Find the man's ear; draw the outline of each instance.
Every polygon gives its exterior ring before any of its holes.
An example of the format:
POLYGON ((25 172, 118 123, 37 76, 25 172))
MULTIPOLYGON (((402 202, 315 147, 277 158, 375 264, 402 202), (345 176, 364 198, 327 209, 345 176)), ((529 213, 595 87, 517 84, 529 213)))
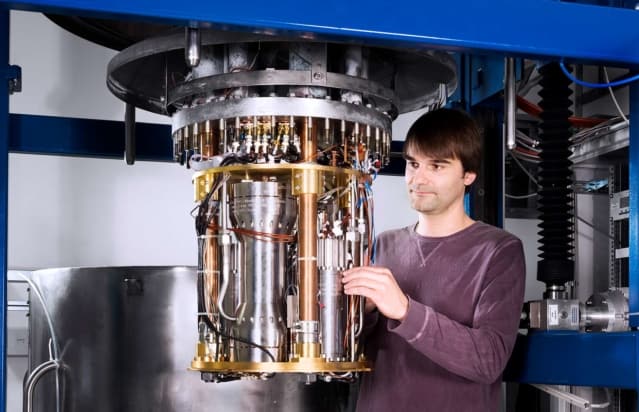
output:
POLYGON ((465 172, 463 177, 464 185, 466 186, 470 186, 475 180, 477 176, 478 175, 474 172, 465 172))

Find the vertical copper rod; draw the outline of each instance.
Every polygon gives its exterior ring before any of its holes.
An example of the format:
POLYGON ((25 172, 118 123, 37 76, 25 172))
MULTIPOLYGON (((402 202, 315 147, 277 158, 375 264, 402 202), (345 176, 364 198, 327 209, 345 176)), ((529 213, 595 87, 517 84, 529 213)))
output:
POLYGON ((219 268, 218 243, 215 235, 217 231, 216 229, 208 228, 206 232, 207 238, 205 241, 204 274, 205 305, 207 313, 213 313, 217 312, 216 305, 218 299, 219 287, 219 268))
POLYGON ((317 255, 317 244, 316 240, 317 228, 317 194, 304 193, 299 195, 300 213, 299 218, 301 223, 299 233, 299 260, 300 282, 300 320, 305 321, 319 321, 317 297, 318 290, 317 255))
MULTIPOLYGON (((317 201, 318 197, 317 188, 312 184, 313 178, 302 178, 302 185, 299 197, 299 250, 300 314, 300 321, 318 321, 319 317, 317 300, 318 286, 317 255, 317 201)), ((304 125, 300 131, 300 138, 302 145, 302 158, 307 160, 314 159, 317 146, 317 127, 313 127, 313 118, 304 118, 304 125)), ((303 171, 303 173, 316 173, 312 171, 303 171)))

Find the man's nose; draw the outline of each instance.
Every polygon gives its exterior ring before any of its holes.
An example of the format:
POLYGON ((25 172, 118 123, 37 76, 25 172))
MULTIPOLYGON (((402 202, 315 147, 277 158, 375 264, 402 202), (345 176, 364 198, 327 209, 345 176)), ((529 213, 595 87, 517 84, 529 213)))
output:
POLYGON ((419 184, 430 183, 432 176, 430 172, 427 168, 423 167, 414 171, 413 178, 413 183, 419 184))

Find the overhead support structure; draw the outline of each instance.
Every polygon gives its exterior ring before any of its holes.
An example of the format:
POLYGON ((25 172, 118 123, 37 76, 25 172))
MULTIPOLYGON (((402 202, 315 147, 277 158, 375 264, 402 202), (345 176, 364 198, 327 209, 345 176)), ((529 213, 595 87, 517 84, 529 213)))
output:
POLYGON ((0 411, 5 410, 6 400, 6 378, 7 374, 6 365, 7 327, 7 297, 6 293, 7 283, 7 244, 8 222, 8 158, 9 136, 9 86, 13 80, 10 75, 9 58, 9 12, 4 10, 0 9, 0 283, 0 371, 0 379, 2 384, 0 388, 0 411))
POLYGON ((489 4, 472 0, 424 3, 416 0, 405 0, 393 3, 392 17, 389 16, 389 3, 381 0, 356 0, 348 2, 329 0, 322 2, 321 7, 300 7, 299 3, 290 0, 275 2, 247 1, 240 9, 234 2, 177 2, 166 0, 132 2, 124 0, 38 0, 27 1, 0 0, 0 5, 14 9, 105 18, 150 21, 195 27, 242 30, 267 35, 288 35, 295 34, 308 39, 352 38, 367 44, 393 47, 440 48, 458 52, 491 53, 525 56, 529 58, 563 58, 625 66, 639 66, 639 55, 636 48, 639 37, 638 13, 633 9, 616 8, 546 0, 491 0, 489 4), (543 24, 543 31, 527 30, 523 20, 543 24), (603 22, 610 22, 604 30, 599 30, 603 22))
MULTIPOLYGON (((492 0, 487 3, 465 0, 424 4, 415 0, 394 2, 392 18, 379 18, 388 15, 389 2, 356 0, 349 2, 330 0, 317 7, 311 5, 304 7, 290 0, 272 3, 248 0, 241 9, 229 2, 176 2, 164 0, 130 2, 123 0, 62 0, 20 1, 0 0, 0 177, 0 268, 4 280, 0 288, 0 375, 0 411, 5 410, 6 372, 6 306, 8 159, 10 127, 10 118, 8 114, 9 76, 9 9, 76 15, 113 19, 170 23, 191 27, 239 30, 264 35, 295 35, 301 38, 324 40, 352 40, 370 45, 419 49, 439 49, 483 55, 536 58, 542 60, 560 60, 611 65, 639 69, 639 13, 635 10, 563 2, 552 0, 492 0), (522 28, 523 20, 544 24, 544 31, 530 31, 522 28), (607 21, 606 30, 595 30, 607 21)), ((639 339, 635 331, 611 335, 536 335, 528 342, 526 358, 518 377, 521 381, 544 383, 575 383, 606 386, 611 385, 636 388, 639 384, 639 339), (583 366, 581 353, 574 350, 574 343, 592 348, 620 365, 619 373, 599 375, 597 382, 591 378, 601 371, 601 365, 581 369, 578 375, 536 368, 549 363, 542 360, 563 361, 555 355, 557 348, 576 355, 571 360, 583 366)), ((632 126, 630 144, 630 312, 639 312, 639 256, 635 253, 639 239, 637 212, 639 208, 639 143, 638 128, 632 126)), ((631 114, 634 119, 639 117, 639 84, 631 84, 631 114)), ((144 140, 144 130, 142 126, 138 130, 138 143, 144 140)), ((15 146, 24 149, 25 141, 19 141, 15 146)), ((637 318, 631 318, 631 326, 638 326, 637 318)), ((568 358, 563 358, 564 366, 568 363, 568 358)), ((140 159, 143 152, 138 145, 140 159)))

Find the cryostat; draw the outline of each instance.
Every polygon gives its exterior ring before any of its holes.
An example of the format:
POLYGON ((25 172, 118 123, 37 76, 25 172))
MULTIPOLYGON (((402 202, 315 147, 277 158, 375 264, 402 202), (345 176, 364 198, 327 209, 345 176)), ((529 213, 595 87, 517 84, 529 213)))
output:
POLYGON ((190 368, 201 373, 205 381, 221 381, 243 378, 266 378, 275 373, 306 373, 310 379, 351 379, 355 373, 370 370, 371 364, 364 358, 360 339, 364 324, 364 299, 343 295, 341 273, 350 267, 370 264, 374 251, 374 231, 372 185, 378 172, 390 161, 391 122, 401 112, 441 106, 456 87, 455 62, 447 53, 376 48, 355 44, 192 29, 183 33, 149 38, 122 51, 109 63, 107 84, 112 92, 130 105, 171 116, 174 160, 193 170, 195 235, 198 249, 197 285, 199 338, 190 368))

